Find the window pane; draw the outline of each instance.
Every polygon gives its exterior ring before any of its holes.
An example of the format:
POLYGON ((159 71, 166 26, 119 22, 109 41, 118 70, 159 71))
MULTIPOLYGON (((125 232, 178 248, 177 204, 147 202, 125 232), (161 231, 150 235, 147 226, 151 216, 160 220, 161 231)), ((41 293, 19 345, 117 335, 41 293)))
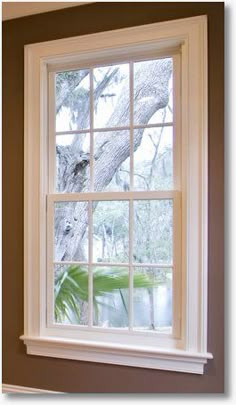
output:
POLYGON ((162 127, 158 128, 148 128, 144 130, 134 130, 134 189, 139 190, 165 190, 173 188, 173 131, 172 127, 162 127))
POLYGON ((128 201, 102 201, 93 203, 94 212, 93 217, 93 262, 128 262, 129 236, 128 238, 129 220, 129 205, 128 201))
POLYGON ((129 190, 130 180, 130 165, 129 161, 130 151, 130 142, 129 131, 111 131, 102 133, 101 132, 95 133, 94 142, 94 191, 125 191, 129 190))
POLYGON ((62 131, 86 129, 89 128, 90 116, 89 112, 90 110, 89 81, 89 69, 84 70, 70 71, 57 73, 56 76, 56 131, 62 131))
POLYGON ((134 270, 134 277, 144 275, 149 278, 150 282, 152 282, 153 286, 149 288, 135 288, 135 284, 134 282, 133 299, 133 310, 134 328, 141 330, 157 330, 161 332, 171 333, 172 319, 172 269, 144 268, 136 267, 134 270))
POLYGON ((94 128, 110 127, 114 127, 128 125, 129 121, 129 64, 121 64, 121 65, 98 67, 93 70, 94 74, 94 128))
POLYGON ((54 205, 54 253, 55 261, 88 261, 88 202, 56 202, 54 205))
POLYGON ((54 317, 56 323, 71 324, 84 325, 88 325, 88 270, 86 266, 73 265, 54 265, 54 317))
POLYGON ((107 267, 95 267, 93 273, 93 298, 94 312, 93 317, 95 326, 105 327, 126 328, 128 325, 128 307, 129 297, 128 288, 129 282, 128 273, 128 269, 119 267, 105 266, 107 267))
POLYGON ((140 200, 138 201, 134 201, 134 220, 133 239, 134 243, 133 250, 133 260, 137 263, 163 263, 168 264, 172 263, 172 240, 173 228, 173 200, 140 200))
POLYGON ((90 184, 90 135, 87 133, 83 134, 79 134, 73 135, 69 134, 56 136, 56 191, 69 193, 72 192, 85 192, 89 190, 90 184))
POLYGON ((172 96, 172 58, 164 58, 166 59, 161 59, 134 63, 134 124, 161 123, 173 121, 172 107, 173 103, 172 96))

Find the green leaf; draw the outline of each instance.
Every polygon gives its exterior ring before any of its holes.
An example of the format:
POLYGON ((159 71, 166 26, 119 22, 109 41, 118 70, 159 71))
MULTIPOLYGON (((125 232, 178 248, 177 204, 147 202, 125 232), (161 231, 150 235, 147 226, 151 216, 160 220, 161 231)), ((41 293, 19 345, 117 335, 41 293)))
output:
MULTIPOLYGON (((54 288, 55 304, 55 321, 61 323, 66 319, 72 323, 71 315, 73 315, 77 323, 80 324, 80 306, 82 302, 88 302, 88 270, 78 265, 71 265, 64 271, 55 274, 55 284, 54 288)), ((127 272, 127 268, 99 268, 94 269, 93 276, 93 298, 95 314, 98 318, 99 310, 98 305, 101 305, 101 301, 97 301, 97 298, 110 294, 116 291, 120 292, 121 299, 126 313, 128 313, 122 290, 128 289, 129 283, 129 277, 127 272)), ((154 288, 158 283, 153 281, 150 277, 145 274, 134 274, 134 288, 154 288)))

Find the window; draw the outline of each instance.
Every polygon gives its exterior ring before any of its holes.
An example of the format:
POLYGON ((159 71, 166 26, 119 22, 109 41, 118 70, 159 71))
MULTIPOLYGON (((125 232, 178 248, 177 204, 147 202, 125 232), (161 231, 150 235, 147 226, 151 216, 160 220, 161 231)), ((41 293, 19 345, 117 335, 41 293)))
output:
POLYGON ((50 89, 49 102, 54 113, 50 113, 51 124, 49 166, 51 161, 52 171, 49 175, 52 185, 52 192, 48 194, 49 241, 48 250, 48 274, 54 269, 53 276, 49 277, 48 292, 51 309, 47 322, 52 326, 56 324, 88 326, 91 331, 100 328, 113 330, 117 328, 127 334, 127 339, 133 339, 133 333, 152 331, 167 334, 179 335, 178 321, 180 317, 179 297, 181 289, 179 273, 179 251, 173 248, 182 237, 179 222, 173 219, 181 215, 179 207, 181 191, 174 189, 179 177, 178 134, 174 125, 175 109, 173 105, 173 94, 177 104, 179 56, 171 56, 154 59, 141 60, 109 65, 92 65, 88 68, 50 73, 50 89), (54 288, 50 281, 54 277, 54 288))
POLYGON ((26 132, 25 155, 25 180, 26 184, 25 205, 25 332, 22 338, 27 346, 27 352, 31 354, 197 373, 203 373, 204 363, 213 356, 207 352, 207 250, 207 217, 206 54, 206 21, 203 17, 152 25, 26 46, 26 95, 25 114, 26 132))

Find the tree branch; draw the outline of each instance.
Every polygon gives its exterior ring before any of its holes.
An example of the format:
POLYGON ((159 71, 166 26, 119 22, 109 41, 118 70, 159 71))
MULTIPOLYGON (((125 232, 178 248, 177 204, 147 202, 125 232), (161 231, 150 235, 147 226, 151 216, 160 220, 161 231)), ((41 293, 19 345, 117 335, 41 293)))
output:
MULTIPOLYGON (((163 59, 157 62, 149 63, 148 73, 145 71, 144 64, 140 64, 140 68, 136 70, 134 79, 136 84, 134 98, 134 109, 136 122, 146 125, 156 111, 167 106, 168 102, 168 85, 172 69, 171 61, 167 59, 163 59), (144 74, 147 79, 144 87, 143 82, 144 74)), ((95 154, 99 149, 100 153, 94 163, 94 191, 103 191, 111 181, 120 166, 130 155, 129 134, 125 132, 113 131, 115 132, 99 134, 95 147, 95 154)), ((72 228, 67 234, 63 234, 57 241, 58 260, 75 260, 75 256, 78 252, 82 245, 82 241, 88 224, 88 211, 87 203, 80 203, 75 205, 73 217, 69 211, 65 214, 66 218, 71 222, 72 228), (73 221, 74 214, 79 220, 73 221)), ((80 171, 74 176, 73 171, 78 158, 77 151, 75 157, 71 151, 71 160, 68 164, 69 176, 63 179, 65 187, 63 188, 78 192, 89 190, 89 185, 88 168, 87 166, 85 172, 80 171)), ((117 107, 111 116, 108 125, 113 127, 124 121, 124 117, 129 117, 129 96, 128 92, 121 92, 121 96, 117 102, 117 107)), ((135 152, 141 143, 144 129, 135 130, 134 139, 134 150, 135 152)), ((61 158, 65 158, 61 149, 61 158)))

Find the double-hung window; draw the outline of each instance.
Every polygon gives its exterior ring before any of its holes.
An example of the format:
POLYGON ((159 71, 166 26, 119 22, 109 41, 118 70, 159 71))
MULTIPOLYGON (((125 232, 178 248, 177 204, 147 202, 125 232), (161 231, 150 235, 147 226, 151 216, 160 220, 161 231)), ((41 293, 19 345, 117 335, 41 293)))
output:
POLYGON ((32 354, 143 367, 201 373, 206 360, 211 357, 206 348, 207 326, 207 248, 206 145, 206 17, 190 19, 140 27, 26 46, 26 92, 25 115, 26 132, 25 155, 25 222, 25 332, 23 337, 28 353, 32 354))

